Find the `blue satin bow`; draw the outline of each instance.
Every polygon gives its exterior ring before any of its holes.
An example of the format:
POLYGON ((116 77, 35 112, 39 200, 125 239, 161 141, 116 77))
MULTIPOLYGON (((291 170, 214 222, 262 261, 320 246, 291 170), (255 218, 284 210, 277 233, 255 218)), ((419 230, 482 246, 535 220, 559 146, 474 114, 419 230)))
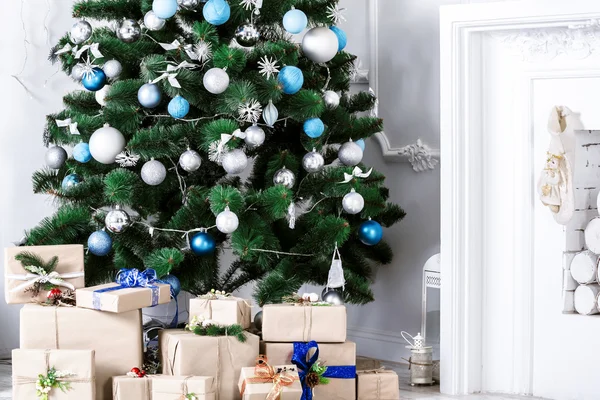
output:
MULTIPOLYGON (((303 391, 301 400, 313 400, 313 395, 312 388, 307 385, 306 378, 313 366, 319 360, 319 349, 317 341, 311 341, 309 342, 294 342, 294 349, 291 361, 297 367, 303 391), (309 352, 313 347, 315 350, 314 354, 309 358, 309 352)), ((356 376, 356 366, 327 366, 326 372, 325 372, 322 377, 340 379, 354 379, 356 376)))
POLYGON ((160 282, 157 278, 157 272, 153 269, 147 269, 143 271, 139 271, 138 269, 121 269, 118 273, 115 281, 119 286, 105 288, 94 291, 93 296, 93 305, 94 309, 99 310, 101 309, 101 298, 100 294, 102 293, 129 288, 150 288, 152 292, 152 307, 157 306, 159 299, 159 287, 155 284, 160 282))

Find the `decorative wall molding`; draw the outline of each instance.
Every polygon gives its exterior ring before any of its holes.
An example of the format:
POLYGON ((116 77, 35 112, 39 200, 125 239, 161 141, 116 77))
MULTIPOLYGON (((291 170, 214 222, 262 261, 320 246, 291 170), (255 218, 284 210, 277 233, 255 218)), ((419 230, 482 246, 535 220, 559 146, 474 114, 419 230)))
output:
POLYGON ((399 333, 391 331, 381 330, 374 329, 356 326, 349 326, 347 330, 348 330, 348 335, 351 337, 361 338, 381 342, 404 345, 406 342, 399 333))

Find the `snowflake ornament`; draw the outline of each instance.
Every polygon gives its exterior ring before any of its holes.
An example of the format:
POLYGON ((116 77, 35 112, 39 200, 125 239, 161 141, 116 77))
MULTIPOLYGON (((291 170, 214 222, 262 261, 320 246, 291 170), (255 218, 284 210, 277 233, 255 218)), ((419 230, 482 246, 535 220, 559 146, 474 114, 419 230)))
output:
POLYGON ((238 110, 239 118, 240 120, 254 124, 258 122, 262 113, 262 108, 259 102, 255 100, 250 101, 245 103, 239 106, 238 110))
POLYGON ((212 57, 212 44, 204 41, 201 41, 194 46, 194 51, 196 59, 202 64, 204 64, 209 61, 212 57))
POLYGON ((251 10, 252 8, 256 6, 257 0, 241 0, 239 4, 245 9, 247 10, 251 10))
POLYGON ((224 154, 224 146, 222 146, 220 141, 214 141, 216 142, 212 142, 209 146, 208 153, 209 160, 218 164, 219 165, 221 165, 224 154))
POLYGON ((134 153, 133 153, 126 150, 117 155, 115 159, 116 162, 122 167, 132 167, 136 165, 140 158, 140 156, 134 153))
POLYGON ((272 75, 279 73, 279 66, 275 58, 272 59, 268 56, 263 56, 257 64, 261 67, 259 71, 260 74, 267 77, 267 79, 270 79, 272 75))
POLYGON ((346 17, 342 14, 344 13, 346 9, 344 8, 340 8, 336 5, 332 5, 327 8, 328 14, 327 12, 327 17, 331 20, 333 24, 338 24, 343 21, 346 21, 346 17))

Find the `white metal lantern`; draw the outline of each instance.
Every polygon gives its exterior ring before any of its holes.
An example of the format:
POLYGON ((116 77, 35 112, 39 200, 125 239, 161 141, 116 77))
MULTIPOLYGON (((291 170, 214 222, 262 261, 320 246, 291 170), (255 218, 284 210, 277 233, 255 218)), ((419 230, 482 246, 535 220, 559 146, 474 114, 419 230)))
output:
POLYGON ((411 356, 409 360, 409 368, 411 372, 410 377, 410 383, 412 386, 426 384, 430 385, 434 383, 433 378, 433 347, 425 345, 424 339, 419 332, 415 337, 403 331, 401 335, 409 344, 408 348, 411 350, 411 356))

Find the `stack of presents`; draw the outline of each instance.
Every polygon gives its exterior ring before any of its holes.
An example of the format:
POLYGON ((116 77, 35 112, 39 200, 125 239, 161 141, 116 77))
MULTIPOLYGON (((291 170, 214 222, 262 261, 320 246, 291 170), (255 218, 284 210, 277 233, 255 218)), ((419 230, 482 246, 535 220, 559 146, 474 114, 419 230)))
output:
POLYGON ((342 305, 332 305, 296 296, 297 302, 263 306, 262 338, 248 331, 251 327, 251 308, 247 300, 214 292, 189 301, 190 320, 184 329, 165 329, 160 331, 158 341, 162 374, 146 374, 142 369, 144 350, 141 309, 171 302, 171 286, 156 279, 152 271, 122 270, 115 282, 93 287, 85 287, 83 246, 77 245, 8 248, 5 253, 6 300, 10 304, 25 304, 20 313, 20 349, 13 350, 13 400, 194 400, 308 400, 312 399, 343 400, 399 400, 398 377, 394 372, 379 368, 357 370, 356 344, 346 340, 346 308, 342 305), (74 293, 75 305, 53 301, 53 292, 60 299, 59 292, 74 293), (31 263, 31 254, 46 263, 31 263))

